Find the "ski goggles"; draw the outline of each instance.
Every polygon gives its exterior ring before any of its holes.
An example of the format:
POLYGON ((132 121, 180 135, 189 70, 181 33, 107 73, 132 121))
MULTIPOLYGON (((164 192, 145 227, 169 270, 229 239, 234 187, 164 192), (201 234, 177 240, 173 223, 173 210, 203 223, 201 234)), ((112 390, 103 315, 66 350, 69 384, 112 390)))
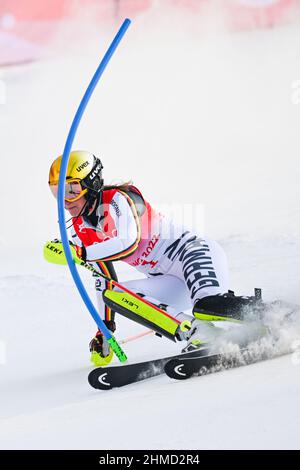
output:
MULTIPOLYGON (((76 201, 82 197, 87 191, 87 189, 82 188, 82 186, 80 180, 75 179, 73 180, 66 181, 65 186, 65 201, 69 202, 73 202, 76 201)), ((51 191, 55 198, 57 198, 58 190, 58 184, 49 184, 50 188, 51 191)))

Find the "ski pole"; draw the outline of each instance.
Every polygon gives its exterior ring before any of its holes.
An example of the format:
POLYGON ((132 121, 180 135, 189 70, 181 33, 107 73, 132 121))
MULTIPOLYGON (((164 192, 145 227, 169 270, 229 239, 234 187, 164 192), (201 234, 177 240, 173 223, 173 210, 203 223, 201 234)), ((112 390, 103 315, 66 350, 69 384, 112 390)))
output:
POLYGON ((131 22, 129 19, 125 19, 99 65, 89 85, 86 90, 77 110, 67 137, 63 153, 60 170, 58 188, 58 194, 57 198, 58 206, 58 218, 61 237, 68 266, 76 286, 87 308, 97 325, 99 329, 107 340, 113 351, 121 362, 125 362, 127 358, 125 353, 122 349, 101 318, 87 292, 80 277, 74 262, 70 248, 65 220, 65 211, 64 207, 65 191, 65 183, 68 163, 72 145, 78 129, 81 120, 88 103, 106 67, 124 35, 131 22))
MULTIPOLYGON (((71 245, 69 245, 72 258, 75 263, 79 265, 84 267, 93 273, 101 277, 115 286, 122 291, 127 293, 160 313, 170 318, 179 325, 183 324, 178 320, 170 315, 165 311, 156 306, 124 286, 118 282, 107 276, 96 269, 89 263, 85 261, 78 257, 75 248, 71 245)), ((47 242, 44 246, 44 257, 48 262, 56 264, 65 265, 66 263, 66 258, 63 247, 61 242, 54 240, 55 241, 47 242)))
POLYGON ((154 335, 156 333, 152 330, 146 330, 146 331, 139 333, 139 334, 127 337, 119 341, 119 344, 125 344, 129 342, 134 341, 138 339, 142 338, 146 336, 154 335))

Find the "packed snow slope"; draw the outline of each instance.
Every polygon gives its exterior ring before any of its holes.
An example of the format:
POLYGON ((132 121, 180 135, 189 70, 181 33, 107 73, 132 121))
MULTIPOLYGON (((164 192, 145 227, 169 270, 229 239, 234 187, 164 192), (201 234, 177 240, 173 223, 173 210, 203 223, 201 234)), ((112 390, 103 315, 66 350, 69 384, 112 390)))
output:
MULTIPOLYGON (((116 24, 104 29, 83 25, 77 35, 84 34, 80 43, 69 44, 67 34, 60 33, 53 45, 53 54, 47 61, 1 70, 1 78, 6 83, 7 100, 0 108, 2 160, 0 194, 1 198, 0 269, 0 390, 0 449, 99 449, 152 448, 205 449, 300 448, 299 436, 300 414, 300 365, 296 355, 286 355, 263 363, 180 382, 173 381, 164 376, 108 392, 99 392, 88 387, 87 376, 90 369, 88 343, 95 331, 95 326, 84 306, 66 268, 47 264, 41 259, 44 241, 58 236, 56 204, 47 187, 48 170, 52 159, 62 152, 68 130, 81 96, 115 31, 116 24)), ((215 29, 178 12, 165 18, 154 11, 133 23, 95 93, 79 130, 74 147, 92 150, 103 158, 106 182, 132 179, 153 204, 200 204, 204 211, 204 233, 220 242, 227 252, 231 273, 231 287, 238 294, 252 295, 253 287, 262 287, 265 300, 282 299, 300 304, 299 120, 300 116, 296 83, 300 78, 300 25, 286 25, 272 30, 232 33, 215 29)), ((181 348, 155 336, 124 345, 130 361, 159 356, 181 348)), ((280 330, 281 344, 287 349, 300 340, 300 330, 296 325, 280 330)), ((121 339, 143 329, 121 317, 118 321, 117 339, 121 339)), ((137 273, 124 264, 116 263, 120 281, 137 277, 137 273)), ((81 272, 88 289, 93 297, 93 283, 88 273, 81 272)))

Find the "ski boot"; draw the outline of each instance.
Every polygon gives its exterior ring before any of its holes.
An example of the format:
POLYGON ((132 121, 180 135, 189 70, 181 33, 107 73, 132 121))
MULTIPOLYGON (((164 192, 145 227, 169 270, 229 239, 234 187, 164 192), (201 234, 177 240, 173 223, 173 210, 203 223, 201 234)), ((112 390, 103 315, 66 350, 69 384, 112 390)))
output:
MULTIPOLYGON (((223 337, 229 340, 234 338, 234 334, 225 332, 222 328, 217 327, 211 322, 224 321, 228 321, 238 323, 242 326, 247 325, 248 331, 243 335, 249 342, 249 332, 248 321, 253 320, 259 320, 265 310, 266 306, 261 300, 261 289, 255 289, 255 296, 248 297, 244 296, 235 296, 233 291, 228 291, 228 293, 209 296, 199 300, 195 303, 193 311, 194 319, 191 324, 191 330, 186 334, 187 345, 183 350, 183 352, 191 351, 197 349, 206 349, 215 344, 217 340, 223 337)), ((267 329, 260 324, 257 328, 249 330, 256 336, 263 336, 267 333, 267 329)), ((237 337, 242 337, 242 331, 238 331, 237 337)))
POLYGON ((211 321, 228 321, 240 323, 247 319, 247 320, 256 319, 254 320, 260 319, 266 309, 266 304, 262 302, 261 293, 261 289, 255 289, 255 296, 235 296, 233 291, 228 290, 228 293, 210 296, 197 300, 194 306, 193 313, 194 317, 200 320, 211 321))
POLYGON ((191 326, 190 330, 186 333, 185 340, 187 341, 187 345, 182 349, 182 353, 197 350, 206 350, 210 349, 210 346, 213 345, 223 331, 221 328, 216 327, 213 323, 206 321, 199 320, 195 318, 191 321, 191 326))

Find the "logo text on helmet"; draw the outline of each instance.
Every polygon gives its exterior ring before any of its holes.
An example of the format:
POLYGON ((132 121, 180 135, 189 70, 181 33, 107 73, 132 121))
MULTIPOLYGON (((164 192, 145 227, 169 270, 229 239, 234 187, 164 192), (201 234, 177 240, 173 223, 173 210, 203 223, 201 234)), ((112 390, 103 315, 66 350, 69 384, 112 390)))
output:
POLYGON ((89 179, 92 180, 96 177, 101 169, 101 164, 99 163, 93 172, 90 174, 89 179))
POLYGON ((77 171, 79 172, 87 166, 89 165, 89 162, 87 161, 85 162, 76 168, 77 171))

